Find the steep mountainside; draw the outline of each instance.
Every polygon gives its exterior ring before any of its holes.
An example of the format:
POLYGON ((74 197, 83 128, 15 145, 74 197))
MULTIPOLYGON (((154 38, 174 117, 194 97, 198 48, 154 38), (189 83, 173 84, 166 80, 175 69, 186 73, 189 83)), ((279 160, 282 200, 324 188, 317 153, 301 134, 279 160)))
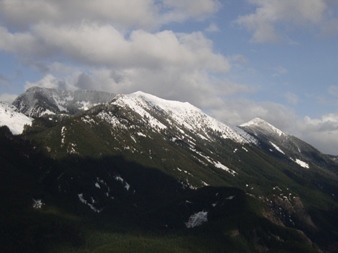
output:
POLYGON ((110 93, 97 91, 76 90, 72 91, 61 90, 44 88, 36 87, 28 88, 27 91, 18 97, 13 103, 14 106, 18 108, 19 111, 28 116, 33 117, 39 117, 46 114, 55 114, 59 113, 70 114, 74 114, 88 109, 95 105, 103 103, 108 101, 112 99, 115 95, 110 93))
POLYGON ((118 95, 110 101, 93 107, 75 115, 44 115, 35 119, 21 136, 12 136, 6 127, 0 128, 0 161, 4 166, 0 192, 4 198, 10 199, 8 206, 3 206, 2 217, 5 230, 12 231, 0 242, 13 252, 26 251, 30 247, 40 252, 52 251, 53 244, 62 246, 59 252, 109 252, 113 249, 124 253, 120 247, 145 252, 153 251, 172 252, 266 252, 317 252, 321 249, 332 253, 337 250, 338 183, 337 164, 332 160, 301 140, 283 133, 265 121, 257 119, 241 126, 241 130, 232 128, 212 118, 188 103, 164 100, 146 93, 138 92, 128 95, 118 95), (19 240, 18 232, 31 235, 20 244, 9 244, 11 236, 19 240), (47 236, 40 243, 41 231, 46 231, 47 236), (14 208, 17 213, 15 217, 11 216, 14 208), (13 185, 25 185, 22 189, 13 185), (43 248, 36 249, 35 244, 43 248))
POLYGON ((31 125, 32 121, 32 119, 23 114, 19 112, 18 112, 17 108, 12 105, 0 101, 0 126, 7 125, 10 130, 13 134, 21 134, 23 131, 25 125, 31 125))

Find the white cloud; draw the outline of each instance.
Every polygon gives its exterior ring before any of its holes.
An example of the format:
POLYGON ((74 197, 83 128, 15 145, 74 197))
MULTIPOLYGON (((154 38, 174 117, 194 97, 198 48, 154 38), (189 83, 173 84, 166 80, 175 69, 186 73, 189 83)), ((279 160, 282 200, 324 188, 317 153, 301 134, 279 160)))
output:
POLYGON ((298 121, 297 127, 299 132, 298 137, 304 140, 313 145, 318 149, 325 153, 337 155, 338 145, 337 139, 338 133, 338 113, 331 113, 324 115, 319 119, 313 119, 309 117, 306 117, 302 120, 298 121))
POLYGON ((256 43, 271 42, 281 41, 282 37, 280 29, 281 25, 289 29, 299 27, 305 27, 309 25, 319 25, 323 20, 324 15, 327 9, 327 5, 325 0, 282 0, 284 1, 276 0, 248 0, 249 2, 257 7, 254 13, 238 17, 234 22, 244 27, 254 34, 252 35, 251 41, 256 43))
POLYGON ((259 117, 267 121, 283 130, 289 130, 290 126, 290 122, 294 122, 297 118, 296 114, 292 110, 287 107, 280 104, 275 103, 271 102, 257 102, 252 100, 246 99, 238 99, 231 99, 223 100, 223 104, 216 108, 211 110, 211 114, 222 121, 227 122, 234 125, 238 125, 246 122, 254 118, 259 117))
POLYGON ((193 102, 205 100, 225 94, 245 91, 248 87, 222 81, 222 75, 230 70, 230 62, 223 55, 213 52, 213 43, 204 36, 202 32, 186 33, 177 34, 172 31, 162 31, 154 33, 143 30, 135 30, 126 35, 109 24, 102 25, 84 22, 80 24, 59 26, 48 24, 35 24, 30 31, 13 33, 5 29, 1 29, 0 49, 13 53, 29 62, 38 62, 47 74, 42 80, 34 83, 27 82, 26 88, 35 85, 45 87, 99 89, 119 93, 131 92, 137 90, 142 90, 159 95, 167 93, 167 98, 179 97, 193 102), (70 62, 78 64, 82 67, 72 67, 62 62, 70 62), (52 60, 58 60, 51 64, 47 63, 52 60))
POLYGON ((8 25, 13 28, 20 29, 29 29, 29 27, 36 24, 43 23, 58 25, 73 24, 78 24, 82 22, 94 22, 100 24, 110 24, 121 29, 153 29, 165 24, 172 22, 180 22, 189 19, 201 19, 217 11, 220 7, 220 2, 213 0, 200 0, 196 1, 186 0, 177 1, 169 0, 98 0, 94 1, 88 0, 75 0, 69 1, 61 0, 57 1, 51 0, 2 0, 0 3, 0 15, 2 20, 8 25))
POLYGON ((148 28, 154 26, 157 13, 157 9, 154 1, 148 0, 116 0, 112 1, 108 0, 99 0, 95 1, 87 0, 60 1, 46 0, 33 0, 29 1, 21 0, 4 0, 0 2, 0 7, 2 18, 9 26, 27 30, 29 26, 41 23, 58 24, 80 23, 84 21, 102 23, 113 23, 125 28, 131 27, 148 28))
POLYGON ((0 24, 6 25, 0 28, 0 50, 11 53, 21 59, 25 63, 38 68, 44 75, 38 82, 26 82, 25 88, 36 85, 41 87, 74 89, 74 88, 103 90, 118 93, 125 93, 141 90, 161 96, 165 93, 166 98, 177 98, 190 101, 199 105, 214 103, 219 99, 208 99, 217 97, 223 94, 232 94, 248 90, 246 86, 225 81, 223 75, 230 70, 231 64, 223 55, 213 52, 213 42, 206 38, 202 32, 186 33, 177 33, 168 30, 157 31, 162 25, 172 22, 179 22, 191 19, 201 20, 216 12, 220 7, 220 3, 215 0, 184 1, 161 0, 119 0, 115 1, 99 0, 94 2, 89 0, 60 1, 44 0, 33 0, 29 2, 22 0, 2 0, 0 4, 0 24))
POLYGON ((57 79, 53 75, 49 74, 47 74, 47 75, 37 82, 36 83, 26 82, 25 87, 25 89, 27 89, 34 86, 37 86, 45 88, 64 89, 65 89, 67 85, 66 85, 65 81, 57 79))
POLYGON ((38 42, 36 40, 32 34, 24 32, 12 33, 8 31, 9 30, 4 27, 0 27, 0 50, 10 52, 12 52, 20 54, 22 53, 31 51, 32 54, 37 53, 36 48, 35 48, 38 42))
POLYGON ((188 34, 176 34, 171 31, 163 31, 155 33, 151 33, 141 30, 135 30, 127 37, 112 26, 83 23, 77 26, 66 26, 58 27, 45 24, 38 25, 33 28, 31 33, 11 33, 4 28, 0 29, 0 50, 15 53, 20 57, 24 56, 33 59, 44 58, 49 59, 60 55, 78 63, 99 66, 107 66, 117 68, 131 68, 135 67, 156 69, 173 65, 187 69, 203 69, 218 72, 225 72, 229 70, 230 64, 223 56, 212 51, 212 42, 199 32, 188 34))

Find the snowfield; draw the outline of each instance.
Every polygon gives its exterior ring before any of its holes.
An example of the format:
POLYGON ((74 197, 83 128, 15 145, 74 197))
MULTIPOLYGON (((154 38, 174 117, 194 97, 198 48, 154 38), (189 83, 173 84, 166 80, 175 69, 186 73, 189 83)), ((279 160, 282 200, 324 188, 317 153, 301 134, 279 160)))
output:
POLYGON ((6 125, 14 135, 17 135, 22 133, 25 125, 31 125, 33 120, 33 119, 17 111, 16 107, 13 106, 4 102, 0 102, 0 126, 6 125))
POLYGON ((309 164, 299 159, 295 159, 289 158, 300 166, 304 168, 309 169, 310 168, 309 164))
POLYGON ((284 151, 280 150, 282 149, 277 146, 277 145, 270 141, 270 144, 279 152, 285 155, 284 151))
POLYGON ((188 222, 185 223, 186 227, 189 228, 193 228, 197 226, 199 226, 208 221, 207 216, 208 212, 204 211, 200 211, 200 212, 194 214, 190 216, 188 222))
POLYGON ((146 118, 149 125, 154 128, 161 129, 166 129, 167 125, 172 126, 183 127, 204 139, 211 140, 210 132, 218 133, 223 139, 230 139, 238 143, 248 143, 249 141, 244 138, 230 127, 211 117, 201 111, 201 110, 187 102, 183 102, 167 100, 139 91, 126 95, 119 95, 110 103, 123 107, 128 107, 143 117, 146 118), (162 121, 158 118, 155 115, 162 115, 162 119, 164 118, 166 122, 162 121), (154 116, 151 112, 156 112, 154 116))

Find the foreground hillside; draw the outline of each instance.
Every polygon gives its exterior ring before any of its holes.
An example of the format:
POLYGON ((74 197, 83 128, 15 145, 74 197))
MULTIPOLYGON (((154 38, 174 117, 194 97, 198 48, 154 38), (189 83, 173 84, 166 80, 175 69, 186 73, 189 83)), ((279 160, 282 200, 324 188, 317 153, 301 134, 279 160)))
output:
POLYGON ((5 252, 217 252, 336 252, 338 235, 337 226, 338 166, 336 162, 295 137, 288 135, 259 119, 236 128, 232 128, 210 117, 191 104, 163 100, 148 94, 140 92, 128 95, 119 95, 109 102, 99 104, 75 114, 63 113, 46 114, 35 118, 31 126, 27 126, 21 136, 13 136, 7 127, 1 127, 0 160, 2 165, 1 196, 7 203, 1 207, 2 230, 1 245, 5 252))
POLYGON ((1 222, 3 231, 1 245, 4 252, 174 252, 218 252, 227 249, 231 252, 259 252, 263 249, 288 250, 295 248, 300 252, 315 252, 316 248, 305 235, 296 230, 275 224, 262 215, 264 207, 259 201, 245 194, 243 190, 226 187, 203 187, 197 190, 185 188, 172 178, 155 169, 147 168, 120 158, 84 159, 57 161, 47 158, 38 152, 28 142, 12 136, 2 127, 1 144, 2 163, 5 167, 1 181, 1 196, 7 203, 1 207, 1 222), (54 188, 58 185, 67 185, 67 189, 64 193, 54 188), (62 180, 57 172, 63 172, 67 180, 62 180), (121 178, 127 178, 132 188, 127 187, 127 181, 121 178), (102 195, 102 190, 108 196, 105 200, 102 195), (117 175, 109 178, 108 174, 117 175), (75 176, 82 179, 76 181, 75 176))

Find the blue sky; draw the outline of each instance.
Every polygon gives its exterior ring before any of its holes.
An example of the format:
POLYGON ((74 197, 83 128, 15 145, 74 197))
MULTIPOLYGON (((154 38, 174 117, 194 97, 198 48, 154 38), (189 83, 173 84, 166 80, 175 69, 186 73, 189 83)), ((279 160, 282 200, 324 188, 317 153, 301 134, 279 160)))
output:
POLYGON ((225 123, 237 125, 257 117, 263 118, 280 129, 303 139, 324 152, 338 155, 338 2, 334 0, 185 0, 82 0, 64 1, 42 0, 0 0, 0 100, 10 101, 30 87, 36 85, 44 87, 68 89, 95 89, 118 93, 128 93, 140 90, 163 98, 189 102, 225 123))

